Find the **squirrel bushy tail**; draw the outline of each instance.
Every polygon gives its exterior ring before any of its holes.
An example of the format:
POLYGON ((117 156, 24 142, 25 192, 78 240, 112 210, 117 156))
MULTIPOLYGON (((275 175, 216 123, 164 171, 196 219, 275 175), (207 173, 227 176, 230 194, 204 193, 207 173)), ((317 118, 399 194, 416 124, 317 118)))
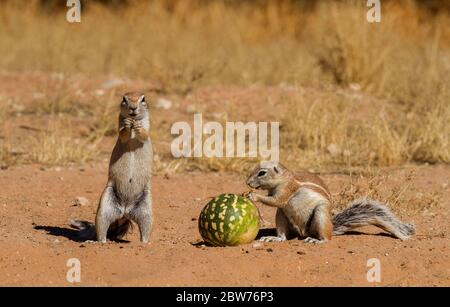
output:
POLYGON ((388 207, 379 202, 368 199, 359 199, 354 201, 344 210, 333 217, 333 234, 338 235, 343 234, 353 229, 368 225, 376 226, 388 232, 394 236, 402 240, 405 240, 415 233, 415 228, 414 224, 409 224, 403 223, 396 218, 394 214, 390 211, 388 207))
MULTIPOLYGON (((75 229, 79 230, 77 238, 81 240, 96 240, 96 234, 95 225, 91 222, 79 220, 70 220, 70 226, 75 229)), ((121 219, 111 224, 109 228, 107 237, 114 240, 122 239, 125 235, 132 227, 132 222, 127 219, 121 219)))

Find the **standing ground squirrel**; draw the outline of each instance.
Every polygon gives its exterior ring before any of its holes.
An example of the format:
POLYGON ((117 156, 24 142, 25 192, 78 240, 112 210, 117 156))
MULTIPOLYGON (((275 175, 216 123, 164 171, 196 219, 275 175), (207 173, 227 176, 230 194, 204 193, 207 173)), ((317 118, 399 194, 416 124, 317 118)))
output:
POLYGON ((84 239, 92 239, 96 237, 99 242, 105 243, 107 238, 120 239, 125 235, 131 226, 131 221, 136 222, 139 228, 141 242, 148 243, 153 221, 151 189, 151 171, 153 156, 152 145, 149 133, 150 125, 149 110, 143 94, 134 92, 124 94, 120 107, 119 124, 119 135, 110 159, 108 181, 101 197, 96 216, 95 227, 92 223, 77 220, 71 222, 71 226, 79 230, 80 237, 84 239))
POLYGON ((332 218, 330 214, 331 195, 327 187, 319 177, 310 173, 295 174, 280 164, 273 162, 264 162, 248 178, 247 183, 250 188, 268 190, 268 196, 263 196, 252 192, 247 195, 252 201, 259 201, 266 205, 278 208, 276 214, 276 224, 277 236, 262 237, 261 240, 266 242, 277 241, 283 241, 294 236, 306 237, 305 242, 316 243, 321 243, 331 239, 332 235, 339 235, 356 228, 368 225, 374 225, 390 233, 401 240, 405 240, 411 235, 415 233, 415 228, 413 224, 405 224, 398 220, 387 207, 378 202, 367 199, 354 200, 349 207, 332 218))

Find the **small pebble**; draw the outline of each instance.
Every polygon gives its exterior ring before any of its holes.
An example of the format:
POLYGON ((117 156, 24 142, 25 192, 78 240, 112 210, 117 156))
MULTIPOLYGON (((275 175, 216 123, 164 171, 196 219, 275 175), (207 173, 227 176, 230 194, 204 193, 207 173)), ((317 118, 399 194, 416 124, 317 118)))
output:
POLYGON ((89 204, 89 200, 86 198, 81 196, 74 198, 74 206, 79 206, 83 207, 88 205, 89 204))
POLYGON ((259 242, 256 242, 252 244, 252 247, 255 248, 260 248, 264 245, 263 244, 259 242))
POLYGON ((155 103, 155 107, 159 109, 162 109, 167 110, 171 108, 173 103, 169 100, 164 98, 159 98, 155 103))
POLYGON ((198 112, 195 106, 191 105, 190 105, 186 108, 186 112, 190 114, 193 114, 198 112))

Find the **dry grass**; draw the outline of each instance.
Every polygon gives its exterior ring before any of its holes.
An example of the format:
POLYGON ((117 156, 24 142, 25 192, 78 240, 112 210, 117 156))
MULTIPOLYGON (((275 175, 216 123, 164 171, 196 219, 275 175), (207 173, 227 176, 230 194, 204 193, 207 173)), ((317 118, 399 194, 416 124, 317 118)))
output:
POLYGON ((348 85, 354 83, 361 85, 365 90, 380 95, 402 99, 409 103, 413 95, 424 94, 429 95, 437 93, 440 85, 448 83, 448 71, 450 67, 448 43, 450 18, 447 14, 440 15, 433 19, 427 19, 424 13, 410 3, 405 3, 400 7, 395 3, 389 2, 383 8, 382 22, 378 24, 372 24, 364 21, 366 9, 363 3, 348 5, 348 1, 347 2, 323 3, 319 6, 316 17, 308 25, 311 30, 307 32, 314 44, 316 55, 322 68, 332 76, 336 83, 343 85, 348 85))
POLYGON ((0 66, 9 70, 24 71, 34 70, 92 74, 113 74, 122 76, 150 78, 159 82, 163 92, 187 93, 195 86, 206 82, 247 84, 256 82, 271 83, 295 81, 300 78, 305 80, 314 68, 313 58, 301 53, 302 45, 294 38, 303 21, 302 13, 297 9, 293 12, 290 4, 265 5, 255 10, 255 5, 247 4, 237 8, 220 1, 209 2, 204 5, 196 5, 195 1, 176 1, 170 13, 165 6, 166 1, 154 1, 138 4, 129 9, 110 11, 94 5, 83 15, 81 24, 73 25, 66 22, 64 11, 55 16, 39 15, 31 5, 19 9, 14 3, 2 9, 0 16, 0 66))
POLYGON ((167 174, 186 171, 204 171, 223 172, 227 171, 229 172, 244 173, 254 168, 258 160, 253 158, 244 159, 242 158, 198 158, 194 159, 184 158, 179 159, 162 159, 164 160, 156 159, 155 168, 156 172, 161 172, 167 174))
POLYGON ((0 136, 0 168, 3 168, 8 166, 9 165, 14 165, 16 161, 13 156, 10 152, 9 147, 5 144, 4 137, 5 139, 4 133, 4 129, 5 123, 7 116, 6 102, 4 101, 3 97, 0 97, 0 131, 1 129, 0 136))
MULTIPOLYGON (((96 157, 95 149, 102 138, 115 133, 116 121, 112 106, 104 107, 114 95, 88 102, 81 101, 66 79, 59 75, 81 74, 85 76, 109 75, 147 80, 157 84, 157 92, 183 96, 205 84, 273 85, 286 84, 298 85, 299 91, 295 96, 284 99, 289 111, 282 122, 281 141, 281 159, 297 167, 334 167, 343 168, 400 165, 404 163, 450 163, 450 127, 447 123, 450 116, 450 16, 444 11, 432 16, 419 9, 410 1, 399 3, 391 1, 383 5, 382 23, 370 25, 365 19, 367 9, 361 1, 320 2, 314 10, 306 10, 290 1, 261 1, 256 4, 249 2, 237 5, 221 1, 135 1, 135 5, 117 10, 109 10, 93 4, 82 14, 82 24, 68 24, 64 12, 49 14, 39 12, 33 3, 10 1, 0 6, 0 69, 17 72, 41 71, 54 75, 42 90, 43 94, 27 112, 36 116, 50 116, 61 126, 60 113, 84 121, 87 128, 82 134, 65 127, 61 132, 41 134, 42 141, 35 144, 32 153, 22 160, 48 164, 80 163, 96 157), (314 96, 304 92, 305 87, 316 89, 314 96)), ((159 169, 176 170, 243 170, 247 161, 209 159, 172 161, 171 156, 160 153, 159 169)), ((169 142, 161 127, 154 127, 154 141, 169 142)), ((1 161, 11 161, 3 141, 1 161)))
POLYGON ((98 157, 98 147, 103 135, 94 134, 87 138, 75 138, 70 126, 58 124, 50 124, 46 132, 41 133, 30 141, 30 148, 26 155, 28 159, 32 162, 45 165, 65 165, 73 163, 84 163, 92 160, 98 157))
POLYGON ((116 132, 116 122, 113 117, 114 113, 110 105, 113 101, 110 96, 101 101, 94 96, 88 99, 91 103, 80 102, 74 94, 61 85, 66 83, 65 79, 59 77, 57 82, 53 77, 49 77, 44 86, 39 88, 39 97, 31 99, 32 103, 26 106, 21 105, 17 99, 0 105, 0 120, 2 131, 0 135, 0 166, 5 168, 14 165, 26 163, 36 163, 44 165, 66 165, 83 163, 104 158, 101 154, 99 149, 104 137, 116 132), (63 90, 58 94, 58 88, 63 90))
POLYGON ((0 121, 1 125, 0 127, 3 131, 3 128, 5 121, 7 117, 7 112, 6 103, 3 98, 4 97, 0 97, 0 121))
POLYGON ((354 99, 324 91, 313 96, 299 93, 293 98, 289 99, 289 112, 285 120, 281 136, 282 156, 292 164, 316 167, 325 167, 331 165, 338 165, 346 167, 357 166, 363 167, 400 165, 404 163, 419 162, 435 163, 440 162, 450 163, 450 146, 449 142, 450 128, 448 121, 450 114, 450 106, 445 98, 435 97, 430 97, 429 101, 435 101, 431 108, 421 105, 412 107, 411 111, 405 112, 402 107, 396 104, 388 104, 383 100, 370 100, 364 103, 364 98, 354 99), (289 155, 292 150, 297 154, 289 155))
POLYGON ((0 144, 0 169, 5 169, 11 166, 16 165, 24 161, 20 159, 20 158, 11 151, 10 147, 4 144, 0 144))
POLYGON ((395 213, 403 216, 412 215, 432 209, 438 206, 441 202, 442 194, 435 192, 418 192, 416 186, 414 186, 415 170, 410 170, 403 175, 395 184, 390 179, 390 175, 382 171, 371 172, 365 175, 362 174, 350 176, 350 182, 346 183, 340 192, 333 196, 336 201, 333 209, 339 211, 348 206, 349 203, 358 198, 368 198, 380 201, 387 204, 395 213))
MULTIPOLYGON (((450 126, 448 120, 450 113, 450 51, 442 39, 443 34, 448 37, 449 16, 443 15, 428 24, 420 23, 421 12, 410 6, 400 9, 394 5, 389 5, 385 8, 382 22, 379 26, 363 22, 365 7, 342 2, 321 4, 316 15, 309 24, 311 40, 319 40, 315 45, 317 55, 324 72, 329 74, 337 84, 343 87, 361 88, 366 93, 370 93, 386 100, 382 102, 372 101, 378 105, 378 109, 370 108, 370 104, 364 103, 355 106, 355 101, 347 96, 342 97, 333 93, 306 98, 300 93, 297 98, 290 101, 290 111, 287 116, 283 144, 286 150, 294 148, 299 150, 298 154, 288 158, 301 163, 314 165, 333 164, 352 166, 378 166, 397 165, 410 162, 450 163, 450 126), (405 32, 414 32, 413 36, 405 37, 405 32), (360 112, 362 108, 369 108, 365 115, 360 112)), ((364 95, 362 100, 370 98, 364 95)))
POLYGON ((51 74, 49 79, 36 95, 34 103, 30 107, 26 109, 25 113, 34 114, 38 116, 44 115, 65 114, 70 114, 76 116, 84 115, 86 107, 78 102, 67 78, 66 78, 61 74, 51 74))

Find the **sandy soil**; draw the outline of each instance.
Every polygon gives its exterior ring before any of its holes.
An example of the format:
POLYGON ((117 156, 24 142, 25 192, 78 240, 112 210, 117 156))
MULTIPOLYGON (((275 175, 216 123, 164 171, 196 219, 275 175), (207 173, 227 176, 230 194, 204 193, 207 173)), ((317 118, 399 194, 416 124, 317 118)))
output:
MULTIPOLYGON (((99 197, 106 182, 108 159, 115 136, 109 136, 102 144, 97 163, 75 167, 43 167, 39 165, 18 166, 0 169, 0 285, 55 285, 70 286, 66 279, 68 259, 77 258, 81 261, 81 285, 221 286, 258 286, 417 285, 450 285, 449 245, 450 165, 417 166, 412 189, 407 190, 411 199, 418 193, 437 193, 440 197, 440 205, 424 210, 400 210, 402 220, 415 222, 418 232, 411 240, 403 242, 387 236, 377 229, 370 227, 349 235, 335 237, 331 242, 321 245, 309 245, 297 239, 282 243, 257 243, 237 247, 217 248, 204 246, 197 229, 197 217, 209 198, 225 192, 240 193, 245 191, 245 174, 191 173, 153 176, 153 188, 155 223, 150 245, 139 244, 137 228, 127 238, 126 242, 110 242, 104 245, 77 241, 73 230, 68 227, 68 222, 72 217, 93 221, 99 197), (372 258, 379 258, 381 265, 381 283, 368 283, 366 276, 368 270, 367 261, 372 258), (80 196, 86 197, 90 202, 84 206, 74 205, 74 199, 80 196)), ((243 118, 250 116, 254 120, 278 120, 281 113, 273 114, 272 109, 282 110, 286 106, 279 101, 291 92, 290 88, 232 87, 206 87, 183 99, 169 96, 175 103, 172 110, 155 109, 153 113, 153 127, 166 128, 171 123, 178 120, 192 121, 192 112, 185 111, 192 105, 214 119, 221 119, 224 113, 237 109, 243 118)), ((22 112, 36 102, 34 97, 49 81, 48 76, 0 74, 0 93, 21 119, 9 120, 0 137, 18 148, 17 152, 26 150, 27 140, 48 123, 49 116, 22 112)), ((74 77, 62 85, 70 85, 75 93, 79 87, 87 94, 101 87, 105 79, 94 80, 74 77)), ((346 174, 321 174, 334 194, 338 194, 351 179, 346 174)), ((386 170, 390 178, 379 188, 388 189, 393 186, 401 186, 409 167, 386 170)), ((151 91, 151 84, 134 80, 126 83, 117 89, 116 96, 125 90, 144 89, 151 91)), ((271 224, 261 232, 268 233, 273 232, 275 210, 264 206, 262 213, 271 224)), ((155 151, 163 154, 168 144, 156 141, 155 151)), ((366 113, 371 105, 366 97, 360 101, 367 104, 366 113)), ((80 124, 80 134, 85 126, 80 124)))
MULTIPOLYGON (((402 285, 429 285, 450 286, 450 271, 449 209, 450 189, 448 185, 450 166, 429 166, 419 167, 415 181, 422 191, 435 191, 442 194, 442 204, 437 208, 401 218, 416 223, 418 234, 408 241, 400 241, 385 235, 376 228, 361 229, 361 233, 335 237, 331 242, 321 245, 309 245, 297 239, 282 243, 249 244, 237 247, 216 248, 203 246, 197 228, 197 216, 208 198, 224 192, 243 193, 245 175, 190 173, 153 177, 155 224, 150 243, 146 245, 139 244, 137 228, 123 243, 110 242, 104 245, 77 241, 67 223, 70 218, 93 220, 98 199, 106 180, 107 162, 101 164, 68 168, 43 168, 39 166, 19 166, 0 171, 0 285, 73 285, 66 281, 68 258, 78 258, 81 262, 81 285, 123 285, 190 286, 220 285, 237 286, 271 286, 402 285), (366 278, 368 269, 367 262, 369 258, 378 258, 381 263, 381 283, 369 283, 366 278), (74 199, 78 196, 84 196, 90 201, 87 206, 75 206, 74 199)), ((334 194, 350 177, 337 174, 322 174, 334 194)), ((263 208, 263 215, 274 227, 274 209, 263 208)), ((387 186, 400 179, 404 169, 393 170, 387 186)), ((263 232, 274 231, 269 228, 263 232)))

